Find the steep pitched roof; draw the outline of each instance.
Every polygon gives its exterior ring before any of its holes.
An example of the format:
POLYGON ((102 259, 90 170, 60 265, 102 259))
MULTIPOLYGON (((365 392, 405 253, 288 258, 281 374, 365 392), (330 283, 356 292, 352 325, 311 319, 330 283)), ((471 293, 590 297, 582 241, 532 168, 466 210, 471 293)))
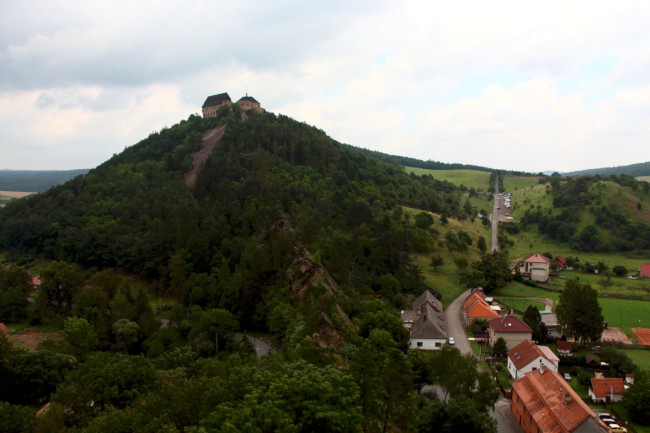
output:
POLYGON ((487 306, 487 302, 485 300, 485 295, 482 296, 479 294, 483 292, 475 292, 473 293, 467 297, 463 304, 463 307, 466 311, 473 303, 478 302, 485 303, 487 306))
POLYGON ((643 263, 640 270, 639 276, 642 277, 650 277, 650 263, 643 263))
POLYGON ((532 417, 543 432, 563 432, 602 431, 594 413, 562 378, 559 374, 546 368, 540 368, 529 373, 512 384, 513 390, 522 401, 532 417))
POLYGON ((525 262, 534 263, 550 263, 550 259, 549 258, 538 253, 536 253, 532 255, 525 259, 525 262))
POLYGON ((532 329, 523 321, 513 316, 508 315, 490 321, 489 326, 494 332, 505 333, 532 333, 532 329))
POLYGON ((446 339, 447 337, 446 328, 444 320, 444 313, 436 311, 432 305, 428 303, 425 303, 420 310, 420 316, 415 321, 410 331, 410 338, 427 339, 446 339))
POLYGON ((224 103, 225 102, 231 102, 231 98, 229 97, 228 93, 222 93, 220 94, 212 95, 207 98, 202 107, 203 108, 211 106, 220 105, 224 103))
POLYGON ((469 318, 476 319, 480 318, 487 319, 491 319, 498 318, 499 316, 498 312, 493 309, 492 310, 488 304, 484 302, 476 301, 466 309, 468 319, 469 318))
POLYGON ((509 351, 508 356, 517 370, 521 370, 539 357, 543 357, 556 366, 560 359, 546 346, 538 346, 529 340, 524 340, 509 351))
POLYGON ((623 378, 591 378, 591 387, 594 393, 597 398, 605 398, 611 394, 609 393, 621 394, 625 391, 623 378))
POLYGON ((442 312, 443 308, 442 304, 429 290, 425 290, 412 304, 414 310, 416 311, 421 308, 424 304, 428 303, 432 305, 437 311, 442 312))

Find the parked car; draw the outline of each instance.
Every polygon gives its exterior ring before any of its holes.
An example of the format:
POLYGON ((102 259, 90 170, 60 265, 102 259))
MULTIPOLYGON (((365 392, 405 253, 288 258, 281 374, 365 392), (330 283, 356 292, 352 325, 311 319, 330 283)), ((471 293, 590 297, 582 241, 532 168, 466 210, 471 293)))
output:
POLYGON ((627 429, 617 424, 610 424, 608 427, 612 433, 627 433, 627 429))
POLYGON ((572 379, 570 374, 568 373, 564 373, 563 376, 566 381, 570 382, 571 380, 572 379))
POLYGON ((451 345, 455 345, 455 341, 453 337, 449 337, 448 340, 448 344, 451 345))

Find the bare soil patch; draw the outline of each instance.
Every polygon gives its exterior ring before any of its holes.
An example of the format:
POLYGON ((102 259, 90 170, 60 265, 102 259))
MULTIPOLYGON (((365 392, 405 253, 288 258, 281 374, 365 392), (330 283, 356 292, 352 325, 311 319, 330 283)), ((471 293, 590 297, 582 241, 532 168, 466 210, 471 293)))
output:
POLYGON ((605 343, 622 344, 633 344, 629 337, 625 334, 621 328, 615 327, 609 327, 604 330, 600 341, 605 343))
POLYGON ((194 186, 198 175, 203 167, 205 162, 212 152, 217 143, 224 134, 226 127, 225 125, 220 127, 209 130, 204 133, 202 137, 202 144, 201 149, 192 155, 192 169, 184 174, 184 179, 187 185, 191 188, 194 186))
POLYGON ((9 341, 17 343, 26 349, 33 350, 42 342, 46 340, 62 340, 62 335, 58 332, 42 332, 29 328, 25 328, 9 335, 9 341))
POLYGON ((29 195, 36 194, 35 192, 27 192, 7 191, 0 191, 0 196, 2 196, 14 198, 22 198, 29 195))
POLYGON ((648 346, 650 345, 650 328, 631 328, 631 331, 635 334, 637 338, 638 344, 640 344, 648 346))

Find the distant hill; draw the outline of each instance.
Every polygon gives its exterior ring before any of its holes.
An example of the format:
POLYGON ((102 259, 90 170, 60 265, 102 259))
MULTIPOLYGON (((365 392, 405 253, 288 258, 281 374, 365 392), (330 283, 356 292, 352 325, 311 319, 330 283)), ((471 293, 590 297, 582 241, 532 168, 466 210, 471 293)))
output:
POLYGON ((46 191, 52 187, 66 182, 80 175, 88 173, 89 169, 78 169, 74 170, 0 170, 0 190, 5 191, 38 192, 42 192, 46 191))
POLYGON ((590 169, 578 171, 563 173, 562 174, 566 176, 589 176, 602 175, 600 176, 619 175, 624 174, 632 177, 645 176, 650 176, 650 161, 641 163, 624 166, 611 167, 590 169))

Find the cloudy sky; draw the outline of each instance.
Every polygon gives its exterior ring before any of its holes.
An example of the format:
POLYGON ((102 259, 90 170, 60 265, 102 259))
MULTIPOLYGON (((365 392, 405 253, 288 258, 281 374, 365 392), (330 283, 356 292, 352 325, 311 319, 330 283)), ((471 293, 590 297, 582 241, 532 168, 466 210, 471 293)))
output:
POLYGON ((650 3, 646 1, 409 1, 306 1, 296 0, 178 1, 0 0, 0 169, 57 169, 92 168, 156 131, 198 112, 208 94, 227 92, 235 101, 248 92, 267 109, 316 126, 340 142, 388 153, 428 159, 534 172, 549 170, 566 171, 650 161, 650 3))

